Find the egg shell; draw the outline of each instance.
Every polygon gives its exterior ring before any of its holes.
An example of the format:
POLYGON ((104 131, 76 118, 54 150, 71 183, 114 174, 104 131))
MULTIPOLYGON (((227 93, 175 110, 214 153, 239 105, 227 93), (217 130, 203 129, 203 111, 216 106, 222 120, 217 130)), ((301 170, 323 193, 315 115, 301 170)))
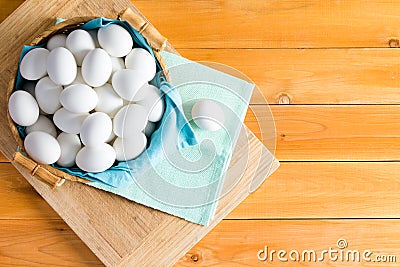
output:
POLYGON ((69 111, 75 113, 86 113, 92 110, 96 107, 98 100, 97 94, 92 88, 87 85, 83 84, 75 84, 65 88, 60 95, 60 101, 63 107, 69 111))
POLYGON ((27 92, 33 96, 34 98, 35 96, 35 90, 36 82, 32 81, 28 81, 24 82, 22 86, 22 90, 26 91, 27 92))
POLYGON ((82 76, 81 67, 78 67, 77 70, 77 75, 75 79, 75 80, 70 84, 66 86, 77 84, 86 84, 86 82, 84 80, 82 76))
POLYGON ((48 40, 46 45, 47 49, 51 51, 52 50, 58 47, 66 47, 66 43, 67 35, 63 34, 57 34, 53 36, 48 40))
POLYGON ((116 153, 116 160, 121 161, 125 161, 132 160, 136 158, 142 153, 145 151, 147 143, 147 139, 144 133, 140 132, 135 134, 129 138, 116 138, 113 144, 113 147, 116 153))
POLYGON ((39 163, 44 164, 51 164, 56 162, 59 158, 61 154, 61 150, 59 145, 57 141, 54 137, 47 133, 38 131, 36 131, 29 134, 25 137, 24 143, 24 147, 27 154, 34 160, 39 163))
POLYGON ((136 103, 145 107, 148 113, 148 120, 152 122, 155 122, 160 121, 164 113, 165 107, 164 99, 162 98, 161 91, 156 87, 152 85, 146 85, 148 86, 143 86, 140 91, 141 92, 139 93, 144 95, 144 97, 137 97, 142 99, 135 102, 138 102, 136 103))
POLYGON ((142 48, 135 48, 131 50, 131 52, 126 56, 125 61, 125 65, 127 69, 131 69, 140 71, 143 75, 145 77, 146 81, 149 81, 153 79, 156 73, 156 64, 155 60, 151 54, 146 50, 142 48))
POLYGON ((80 150, 82 146, 78 135, 74 134, 71 134, 63 132, 58 135, 57 140, 60 146, 61 150, 61 154, 59 158, 56 163, 60 166, 65 167, 71 167, 75 165, 75 159, 77 154, 80 150))
POLYGON ((39 80, 40 81, 36 84, 35 91, 35 95, 39 106, 45 113, 50 114, 54 114, 57 110, 61 108, 60 95, 63 91, 63 87, 54 83, 48 76, 46 76, 39 80))
POLYGON ((27 92, 20 90, 11 94, 8 104, 8 109, 11 119, 17 124, 21 126, 29 126, 34 124, 37 120, 39 116, 39 108, 37 103, 33 96, 27 92))
POLYGON ((147 121, 147 113, 146 109, 142 106, 135 104, 130 104, 125 106, 118 111, 113 120, 113 130, 115 134, 119 137, 124 138, 128 138, 139 132, 143 131, 146 125, 147 121))
POLYGON ((79 134, 81 129, 82 124, 83 122, 89 114, 90 113, 74 113, 70 112, 64 108, 61 108, 55 113, 53 117, 53 121, 57 127, 59 129, 64 132, 74 134, 79 134))
POLYGON ((131 50, 133 45, 133 41, 131 35, 126 29, 119 25, 115 24, 111 24, 106 27, 100 28, 98 31, 98 40, 101 47, 106 50, 108 54, 114 57, 123 57, 127 55, 131 50))
POLYGON ((198 101, 193 107, 192 110, 192 118, 196 124, 196 125, 205 130, 210 131, 216 131, 222 128, 225 121, 225 115, 223 110, 218 102, 207 99, 198 101))
POLYGON ((122 58, 112 57, 111 56, 112 68, 112 72, 108 81, 110 84, 112 81, 112 77, 115 72, 122 69, 125 69, 125 64, 123 59, 122 58))
POLYGON ((49 54, 48 50, 44 48, 34 48, 27 53, 23 58, 20 64, 20 68, 19 69, 21 76, 27 80, 38 80, 43 77, 47 75, 47 62, 49 54))
POLYGON ((82 65, 82 76, 85 82, 89 85, 93 87, 98 87, 103 85, 107 82, 111 75, 112 69, 112 64, 110 56, 108 55, 106 51, 100 48, 96 48, 88 53, 84 59, 82 65))
POLYGON ((86 118, 82 124, 80 133, 80 137, 82 142, 85 146, 96 146, 99 144, 107 142, 107 141, 111 134, 112 130, 112 122, 110 117, 106 114, 102 112, 96 112, 91 114, 86 118))
POLYGON ((113 74, 112 85, 117 94, 121 97, 126 100, 131 101, 142 86, 148 82, 144 78, 141 72, 134 70, 123 69, 118 71, 113 74))
POLYGON ((76 163, 79 168, 87 172, 97 173, 102 172, 110 168, 114 164, 116 156, 115 151, 109 144, 103 143, 93 147, 83 147, 78 153, 76 157, 76 163))
POLYGON ((116 136, 114 132, 112 130, 109 136, 105 142, 108 143, 109 143, 113 142, 116 138, 116 136))
POLYGON ((144 134, 148 137, 150 137, 156 129, 156 123, 148 121, 144 130, 144 134))
POLYGON ((26 128, 25 132, 28 134, 32 132, 37 131, 45 132, 49 134, 54 137, 58 136, 57 135, 57 131, 55 126, 51 120, 45 116, 43 115, 39 115, 38 119, 33 125, 26 127, 26 128))
POLYGON ((100 87, 93 88, 96 92, 98 97, 98 101, 95 110, 98 111, 106 113, 107 113, 112 119, 115 115, 123 105, 123 99, 116 94, 114 90, 110 84, 106 83, 106 84, 100 87))
POLYGON ((75 59, 72 53, 67 49, 63 47, 57 47, 51 51, 47 59, 47 71, 50 78, 54 83, 61 85, 67 85, 72 83, 75 79, 77 75, 77 67, 75 59))
POLYGON ((74 56, 77 64, 79 66, 81 66, 85 56, 92 50, 96 48, 95 43, 92 37, 89 32, 86 31, 81 29, 78 29, 73 31, 67 36, 66 43, 66 48, 69 49, 74 56))

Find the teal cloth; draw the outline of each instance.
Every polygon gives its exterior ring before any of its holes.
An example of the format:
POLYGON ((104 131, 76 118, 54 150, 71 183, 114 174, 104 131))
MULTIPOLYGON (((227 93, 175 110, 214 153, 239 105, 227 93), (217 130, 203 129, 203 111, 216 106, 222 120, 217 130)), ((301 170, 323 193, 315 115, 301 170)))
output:
POLYGON ((135 178, 135 182, 130 186, 123 188, 114 188, 97 182, 89 183, 89 185, 113 193, 142 204, 185 219, 192 222, 203 225, 208 225, 213 218, 227 168, 229 164, 235 144, 243 122, 254 85, 245 81, 164 51, 162 54, 170 73, 172 85, 176 87, 181 97, 185 115, 190 120, 192 106, 200 99, 211 99, 220 103, 224 108, 226 117, 225 128, 214 132, 205 131, 197 127, 194 122, 189 121, 199 142, 199 145, 189 146, 175 151, 169 148, 165 148, 166 158, 135 178))
MULTIPOLYGON (((174 151, 185 147, 198 144, 192 128, 186 119, 181 108, 181 99, 179 94, 175 88, 171 86, 159 72, 153 80, 152 83, 156 85, 163 93, 163 97, 165 102, 165 112, 161 121, 157 125, 158 129, 152 134, 150 144, 146 151, 134 160, 117 162, 107 171, 96 173, 85 172, 76 167, 65 168, 55 164, 51 165, 70 174, 76 176, 117 188, 129 186, 140 173, 152 168, 152 165, 163 160, 165 157, 163 153, 162 138, 161 133, 167 133, 171 136, 176 136, 180 138, 168 141, 173 142, 174 151)), ((140 34, 127 23, 123 21, 100 18, 89 21, 80 28, 88 30, 104 27, 110 24, 117 24, 127 29, 133 38, 135 47, 140 47, 145 49, 154 56, 153 51, 143 36, 140 34)), ((20 89, 23 79, 18 71, 15 89, 20 89)), ((32 46, 24 46, 20 60, 32 49, 37 48, 32 46)), ((17 126, 22 139, 25 139, 25 127, 17 126)), ((161 70, 159 62, 157 62, 157 71, 161 70)))

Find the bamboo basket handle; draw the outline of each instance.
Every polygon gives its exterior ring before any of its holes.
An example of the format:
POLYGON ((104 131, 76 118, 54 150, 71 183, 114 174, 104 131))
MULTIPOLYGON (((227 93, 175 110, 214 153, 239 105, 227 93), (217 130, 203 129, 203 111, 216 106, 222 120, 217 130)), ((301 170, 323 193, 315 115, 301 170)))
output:
POLYGON ((146 38, 149 43, 155 51, 159 52, 163 51, 167 44, 167 40, 164 36, 160 34, 158 30, 152 25, 142 16, 134 11, 130 8, 127 8, 119 14, 119 18, 126 21, 135 29, 146 38))
POLYGON ((49 165, 41 165, 37 163, 31 159, 25 156, 21 152, 17 151, 14 155, 12 162, 22 166, 28 170, 32 176, 54 188, 61 186, 66 181, 64 180, 69 180, 74 182, 87 183, 88 180, 70 175, 60 170, 54 168, 49 165))
POLYGON ((13 162, 26 168, 31 174, 33 176, 39 180, 46 183, 54 188, 62 185, 65 181, 66 180, 62 178, 55 175, 43 167, 32 160, 26 157, 20 152, 16 152, 14 155, 13 162))

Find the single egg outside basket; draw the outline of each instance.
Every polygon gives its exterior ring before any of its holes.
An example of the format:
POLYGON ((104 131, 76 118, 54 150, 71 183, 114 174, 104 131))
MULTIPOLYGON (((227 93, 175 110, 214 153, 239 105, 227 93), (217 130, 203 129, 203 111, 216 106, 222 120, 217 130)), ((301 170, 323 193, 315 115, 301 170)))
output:
MULTIPOLYGON (((122 26, 130 32, 134 43, 134 47, 140 47, 144 48, 154 56, 157 66, 159 81, 163 85, 171 89, 168 83, 168 77, 164 62, 160 52, 165 48, 167 40, 147 21, 141 16, 128 8, 128 9, 120 13, 117 20, 113 20, 95 17, 75 17, 62 22, 51 27, 35 39, 30 45, 36 47, 45 44, 50 37, 60 33, 68 33, 85 25, 93 29, 106 26, 110 24, 116 23, 122 26)), ((76 167, 69 168, 59 167, 55 165, 40 165, 29 157, 25 156, 23 143, 24 133, 24 129, 13 122, 8 113, 8 120, 13 136, 16 140, 19 147, 14 155, 13 161, 21 165, 30 170, 31 174, 40 180, 54 187, 62 185, 65 180, 86 183, 92 181, 99 181, 111 186, 118 187, 128 184, 126 176, 124 181, 120 181, 114 176, 122 169, 127 166, 122 163, 122 167, 118 165, 113 172, 114 180, 110 182, 109 178, 109 174, 100 174, 92 176, 88 176, 81 170, 76 167), (101 177, 108 177, 107 180, 101 177)), ((10 81, 7 93, 7 100, 18 85, 18 81, 22 79, 17 72, 14 79, 10 81)), ((169 90, 161 90, 164 95, 166 104, 165 113, 167 113, 168 105, 173 106, 172 109, 176 110, 177 105, 172 98, 168 98, 169 90)), ((183 114, 178 111, 176 116, 182 116, 181 121, 187 122, 183 114)), ((150 146, 157 145, 156 142, 149 138, 150 146)), ((158 123, 159 127, 164 125, 164 118, 158 123)), ((194 134, 188 136, 191 140, 195 140, 194 134)), ((103 173, 109 172, 113 167, 103 173)))

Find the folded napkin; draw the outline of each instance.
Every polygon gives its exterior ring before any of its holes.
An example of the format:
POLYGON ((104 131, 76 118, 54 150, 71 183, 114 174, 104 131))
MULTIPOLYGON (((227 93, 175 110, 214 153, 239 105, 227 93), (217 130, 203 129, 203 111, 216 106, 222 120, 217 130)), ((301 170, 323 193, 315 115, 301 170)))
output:
POLYGON ((89 185, 108 191, 142 204, 168 213, 202 225, 208 225, 213 218, 223 183, 226 171, 230 161, 235 144, 243 122, 254 85, 245 81, 216 70, 164 51, 162 56, 166 63, 172 83, 181 96, 182 102, 182 108, 187 118, 191 120, 191 108, 199 99, 211 99, 220 103, 224 110, 226 118, 223 129, 213 132, 202 130, 192 121, 190 123, 198 141, 197 145, 190 146, 177 150, 168 142, 175 137, 168 137, 169 133, 167 129, 161 136, 167 136, 162 139, 165 158, 146 171, 135 177, 135 182, 130 186, 123 188, 115 188, 96 182, 90 183, 89 185))

